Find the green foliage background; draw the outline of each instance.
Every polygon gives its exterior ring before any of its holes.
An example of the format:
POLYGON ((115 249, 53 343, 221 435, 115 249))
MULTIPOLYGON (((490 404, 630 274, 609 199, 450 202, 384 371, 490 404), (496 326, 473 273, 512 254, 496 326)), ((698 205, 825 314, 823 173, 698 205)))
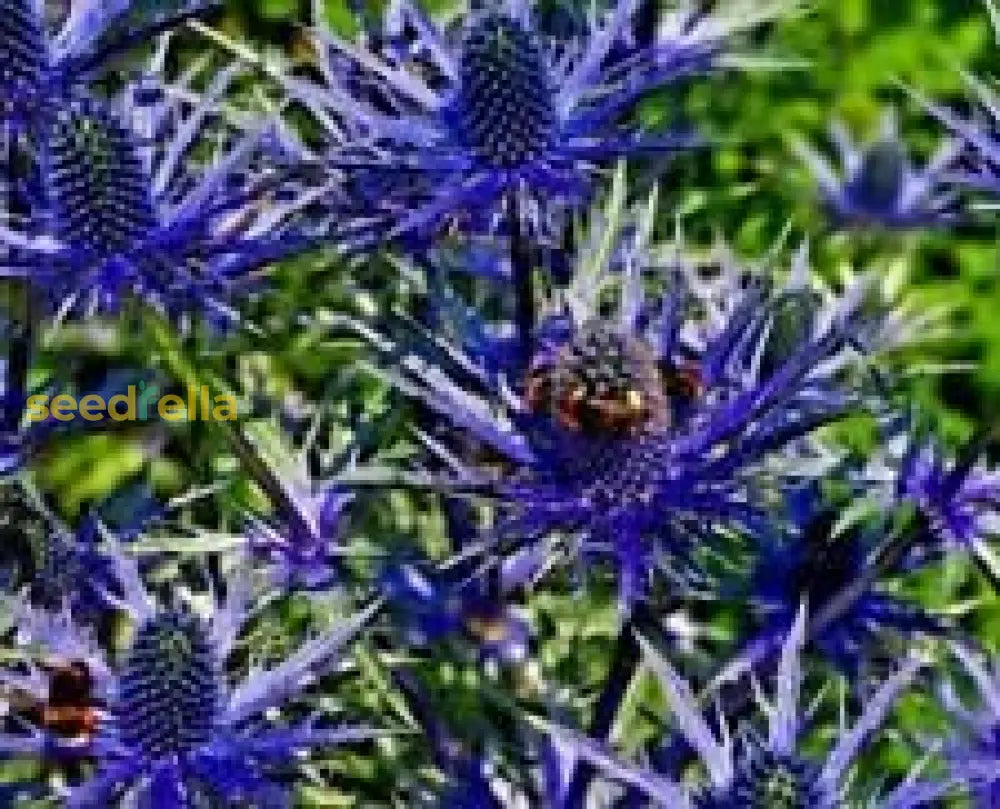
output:
MULTIPOLYGON (((907 264, 915 293, 929 306, 946 303, 952 307, 952 338, 911 359, 910 392, 923 414, 955 441, 1000 417, 1000 295, 996 213, 953 232, 902 236, 829 233, 810 175, 788 149, 794 136, 822 145, 830 118, 839 116, 861 137, 875 134, 885 108, 896 108, 906 140, 918 157, 927 157, 941 140, 941 129, 900 90, 903 84, 942 101, 960 102, 965 97, 960 70, 987 77, 1000 74, 1000 48, 980 0, 818 0, 763 32, 746 51, 771 58, 772 67, 691 80, 675 91, 647 101, 642 113, 650 123, 691 122, 710 138, 708 147, 673 161, 660 184, 664 233, 681 214, 689 239, 707 246, 719 234, 747 257, 761 256, 789 227, 791 244, 808 238, 817 270, 833 277, 842 266, 907 264), (954 363, 963 367, 945 373, 928 371, 928 366, 954 363)), ((194 338, 180 348, 200 378, 223 386, 227 380, 254 381, 271 393, 294 389, 336 402, 340 417, 362 408, 385 437, 404 434, 384 388, 352 370, 357 346, 332 342, 292 320, 296 311, 376 309, 409 298, 416 283, 377 263, 352 273, 319 253, 275 270, 276 292, 256 304, 251 317, 274 328, 277 337, 194 338)), ((133 479, 148 479, 159 494, 170 495, 208 478, 227 481, 221 495, 235 515, 246 505, 261 505, 261 495, 237 473, 215 424, 72 437, 51 446, 35 468, 39 482, 57 496, 67 518, 133 479)), ((584 722, 605 673, 617 630, 613 587, 581 597, 548 592, 532 600, 532 619, 547 638, 539 652, 542 679, 573 686, 578 722, 584 722)), ((343 791, 306 792, 301 799, 307 806, 352 806, 351 794, 364 794, 352 805, 378 805, 403 771, 429 776, 420 746, 402 736, 375 758, 346 753, 320 766, 340 775, 343 791)), ((482 721, 502 723, 506 705, 498 684, 483 681, 470 661, 442 659, 419 670, 443 713, 473 738, 482 721)), ((932 607, 961 604, 964 620, 995 648, 1000 647, 1000 605, 973 571, 957 563, 899 584, 932 607)), ((260 49, 302 59, 300 25, 310 15, 310 0, 230 0, 220 26, 230 34, 251 39, 260 49)), ((432 547, 441 530, 433 509, 384 497, 370 508, 364 524, 352 526, 362 567, 366 551, 376 555, 416 534, 432 547)), ((352 682, 339 690, 334 710, 395 717, 404 728, 413 726, 376 648, 363 649, 352 682)), ((119 335, 102 342, 91 325, 84 331, 65 330, 48 347, 37 373, 53 371, 67 350, 91 355, 94 362, 144 367, 150 351, 164 352, 147 334, 133 344, 119 335)), ((648 707, 658 705, 654 687, 642 683, 622 721, 624 746, 638 745, 652 726, 648 707)), ((870 763, 872 771, 905 771, 911 751, 902 741, 879 746, 870 763)), ((270 643, 296 631, 306 605, 293 603, 264 623, 270 643)), ((934 729, 935 714, 916 697, 901 710, 900 727, 913 731, 934 729)), ((324 12, 334 24, 349 31, 356 23, 339 0, 325 0, 324 12)), ((531 681, 513 684, 523 706, 545 709, 531 681)), ((394 452, 409 451, 401 437, 394 452)), ((192 33, 192 47, 204 47, 192 33)))

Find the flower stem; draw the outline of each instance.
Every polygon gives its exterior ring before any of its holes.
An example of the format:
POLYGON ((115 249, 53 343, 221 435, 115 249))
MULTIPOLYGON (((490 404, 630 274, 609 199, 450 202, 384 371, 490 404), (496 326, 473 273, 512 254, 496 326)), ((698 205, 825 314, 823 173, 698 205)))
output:
MULTIPOLYGON (((644 626, 652 625, 653 621, 645 605, 635 604, 632 612, 624 623, 617 638, 610 668, 595 706, 594 713, 588 729, 588 737, 605 742, 612 732, 618 713, 641 662, 641 652, 637 640, 637 632, 644 626)), ((594 768, 586 763, 577 762, 571 775, 563 805, 564 809, 576 809, 583 806, 591 782, 595 774, 594 768)))
POLYGON ((523 232, 519 205, 516 192, 511 192, 507 204, 511 266, 515 289, 515 319, 519 346, 521 371, 526 369, 531 361, 536 314, 533 278, 533 252, 523 232))
MULTIPOLYGON (((518 344, 517 370, 522 375, 530 365, 533 349, 533 337, 536 316, 533 277, 533 251, 522 230, 521 213, 516 189, 508 195, 507 208, 511 267, 515 289, 515 321, 518 344)), ((488 585, 490 596, 498 601, 502 593, 502 565, 500 557, 495 557, 490 569, 488 585)))
MULTIPOLYGON (((240 427, 238 422, 220 421, 214 423, 222 432, 234 454, 240 462, 244 470, 260 487, 279 511, 289 520, 297 520, 299 512, 291 495, 254 446, 253 442, 240 427)), ((143 315, 141 322, 145 323, 159 354, 162 364, 176 381, 188 388, 199 389, 204 384, 201 376, 185 357, 172 328, 156 315, 143 315)))

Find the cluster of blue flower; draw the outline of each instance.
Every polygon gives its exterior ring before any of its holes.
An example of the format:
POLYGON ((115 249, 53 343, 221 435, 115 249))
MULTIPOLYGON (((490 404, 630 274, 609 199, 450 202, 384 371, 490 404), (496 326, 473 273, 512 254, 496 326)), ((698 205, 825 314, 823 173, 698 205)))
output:
MULTIPOLYGON (((630 189, 626 161, 654 169, 676 151, 712 147, 690 131, 652 131, 640 124, 639 102, 672 83, 747 64, 737 52, 746 34, 793 10, 788 0, 658 4, 641 0, 570 4, 501 0, 435 19, 409 0, 389 0, 382 28, 339 37, 316 13, 308 72, 263 56, 211 25, 217 2, 74 0, 61 14, 43 0, 0 0, 0 112, 6 195, 0 229, 0 275, 25 297, 26 325, 11 338, 2 401, 4 627, 11 651, 0 662, 0 759, 33 762, 38 776, 0 785, 2 805, 197 807, 292 806, 299 786, 336 777, 306 766, 307 754, 340 745, 378 746, 400 731, 384 720, 343 723, 322 696, 359 634, 372 632, 400 655, 433 655, 443 641, 465 644, 497 690, 506 670, 537 681, 537 633, 521 607, 539 592, 615 577, 620 637, 586 728, 577 727, 553 692, 549 716, 508 697, 505 735, 468 742, 431 708, 403 661, 394 674, 435 779, 399 778, 397 805, 742 809, 939 806, 957 796, 991 808, 1000 794, 1000 683, 978 643, 889 584, 954 554, 972 560, 996 587, 1000 574, 988 541, 1000 523, 1000 473, 984 461, 988 432, 951 457, 900 408, 892 358, 940 324, 902 299, 895 279, 858 272, 828 283, 811 272, 807 247, 748 266, 721 248, 704 261, 677 235, 661 238, 655 184, 630 189), (284 260, 323 249, 350 267, 385 255, 425 296, 420 311, 374 316, 303 312, 301 318, 362 343, 366 368, 410 416, 406 464, 358 462, 351 451, 330 471, 306 452, 269 452, 237 424, 211 424, 271 505, 221 545, 190 525, 204 558, 143 550, 143 539, 178 506, 159 502, 114 523, 95 513, 67 525, 32 481, 33 456, 53 426, 23 418, 38 331, 84 317, 125 316, 159 334, 159 357, 182 386, 196 383, 174 340, 199 330, 270 329, 247 321, 247 302, 268 296, 268 270, 284 260), (348 559, 347 524, 364 491, 419 491, 442 518, 447 552, 409 551, 362 577, 348 559), (893 779, 859 777, 854 762, 906 692, 928 693, 951 719, 946 737, 918 741, 920 767, 893 779), (337 598, 342 618, 317 623, 298 648, 275 656, 246 647, 245 632, 267 606, 288 597, 337 598), (640 671, 653 674, 670 709, 657 737, 625 752, 611 742, 618 712, 640 671), (816 710, 799 705, 807 672, 848 689, 835 739, 805 744, 816 710), (724 600, 740 605, 726 645, 698 630, 705 605, 724 600), (863 413, 877 439, 864 458, 838 441, 837 425, 863 413), (213 51, 178 69, 170 58, 180 28, 213 51), (109 66, 122 55, 144 53, 142 69, 121 77, 109 66), (247 84, 261 86, 266 109, 254 111, 247 84)), ((1000 193, 1000 102, 972 79, 970 118, 905 89, 942 126, 944 146, 922 169, 913 165, 890 120, 880 140, 860 150, 835 126, 840 171, 808 144, 796 143, 837 229, 949 226, 967 217, 971 200, 1000 193)))

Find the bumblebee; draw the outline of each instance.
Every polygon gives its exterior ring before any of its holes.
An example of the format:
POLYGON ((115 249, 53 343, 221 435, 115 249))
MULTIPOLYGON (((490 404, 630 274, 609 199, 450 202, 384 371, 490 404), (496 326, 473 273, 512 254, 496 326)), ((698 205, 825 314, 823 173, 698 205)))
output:
POLYGON ((94 679, 86 663, 79 661, 50 661, 43 666, 49 673, 49 686, 47 698, 40 702, 32 702, 18 706, 26 719, 64 742, 84 746, 93 740, 100 722, 100 712, 94 697, 94 679))
POLYGON ((666 367, 658 361, 652 348, 638 338, 619 334, 601 325, 582 328, 580 334, 545 361, 538 362, 529 372, 525 388, 525 403, 532 412, 548 414, 565 429, 594 437, 633 435, 646 430, 657 430, 669 427, 673 417, 671 402, 675 400, 693 401, 701 391, 701 378, 696 366, 666 367))

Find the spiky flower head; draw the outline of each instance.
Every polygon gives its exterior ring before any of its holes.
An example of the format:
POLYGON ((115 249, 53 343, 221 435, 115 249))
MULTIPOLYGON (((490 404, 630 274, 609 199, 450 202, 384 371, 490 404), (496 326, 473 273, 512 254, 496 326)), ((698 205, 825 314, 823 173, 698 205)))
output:
POLYGON ((740 806, 749 809, 805 809, 824 805, 822 791, 817 782, 818 769, 805 760, 794 756, 777 755, 766 749, 760 749, 748 744, 727 794, 721 796, 709 791, 695 799, 695 805, 700 809, 735 809, 740 806))
POLYGON ((568 430, 588 434, 626 434, 669 425, 670 414, 664 380, 655 351, 643 338, 617 331, 601 320, 583 324, 579 331, 556 349, 553 356, 537 356, 529 374, 525 399, 536 412, 545 413, 568 430))
POLYGON ((145 174, 136 137, 112 112, 96 102, 81 100, 57 111, 47 120, 43 138, 48 147, 44 181, 52 204, 56 238, 65 243, 101 253, 113 253, 133 249, 144 240, 156 225, 150 180, 145 174))
MULTIPOLYGON (((749 601, 755 621, 751 640, 746 642, 745 665, 777 644, 777 637, 783 637, 794 620, 800 603, 805 599, 818 613, 866 579, 874 550, 891 532, 882 518, 867 524, 848 516, 855 499, 840 506, 824 498, 814 481, 789 492, 783 516, 775 520, 775 530, 754 536, 755 558, 749 574, 749 601)), ((914 633, 939 631, 943 628, 917 605, 886 590, 879 576, 866 585, 836 619, 816 634, 814 644, 844 671, 856 677, 886 632, 894 632, 903 637, 911 637, 914 633)), ((899 565, 884 573, 899 573, 899 565)), ((828 484, 835 479, 831 476, 823 477, 828 484)))
POLYGON ((118 662, 111 665, 91 632, 75 625, 68 611, 40 611, 26 606, 19 613, 20 642, 38 656, 29 658, 27 676, 13 669, 0 673, 0 680, 8 689, 26 691, 39 705, 49 704, 55 673, 33 661, 51 657, 67 665, 82 665, 93 682, 90 708, 101 718, 70 739, 49 721, 25 722, 25 732, 0 737, 0 748, 6 755, 73 755, 94 759, 97 768, 85 781, 68 789, 66 803, 75 807, 105 807, 135 800, 156 800, 170 806, 249 802, 261 806, 286 805, 287 793, 271 773, 294 762, 301 751, 369 739, 377 734, 359 727, 323 727, 317 718, 279 723, 262 718, 269 709, 283 707, 338 658, 344 646, 380 608, 378 601, 340 624, 315 636, 284 660, 265 668, 253 664, 243 680, 232 683, 225 667, 245 623, 256 602, 251 572, 245 567, 228 577, 227 595, 208 616, 182 601, 171 604, 157 603, 144 588, 134 561, 113 555, 119 594, 108 597, 126 612, 133 626, 132 638, 118 662))
POLYGON ((796 151, 814 175, 824 202, 837 223, 846 226, 871 226, 889 228, 912 228, 946 223, 955 220, 957 197, 954 186, 947 181, 960 150, 956 141, 944 141, 934 156, 921 169, 914 166, 898 134, 895 115, 886 113, 879 138, 861 148, 856 146, 844 125, 836 120, 831 126, 831 136, 837 148, 840 166, 839 172, 826 158, 803 141, 795 141, 796 151))
POLYGON ((333 465, 324 463, 321 458, 319 428, 322 418, 313 418, 303 443, 282 429, 247 430, 234 428, 233 443, 237 454, 271 503, 274 512, 266 515, 254 513, 248 517, 247 543, 255 558, 265 563, 273 580, 283 582, 288 588, 314 590, 327 588, 342 575, 345 532, 353 493, 334 482, 337 476, 348 470, 353 449, 343 453, 333 465))
POLYGON ((906 457, 900 471, 898 491, 902 500, 913 504, 926 521, 931 532, 945 544, 975 546, 983 537, 995 534, 1000 527, 1000 472, 987 466, 983 460, 974 454, 970 457, 949 461, 941 450, 929 444, 914 445, 906 457))
POLYGON ((913 433, 906 419, 891 430, 860 476, 861 483, 868 486, 870 495, 881 507, 888 509, 907 507, 913 510, 915 516, 913 549, 924 554, 956 549, 967 550, 978 556, 987 538, 1000 532, 1000 473, 984 459, 985 445, 981 437, 972 439, 956 453, 949 453, 938 440, 913 433))
MULTIPOLYGON (((940 103, 909 87, 904 88, 926 111, 945 127, 961 147, 960 159, 953 168, 953 179, 995 198, 1000 192, 1000 109, 997 95, 990 82, 963 71, 962 77, 968 90, 971 114, 964 114, 945 104, 940 103)), ((1000 33, 1000 14, 994 0, 983 0, 994 29, 1000 33)))
MULTIPOLYGON (((782 647, 773 701, 759 694, 760 706, 767 719, 766 734, 748 730, 735 743, 725 718, 719 717, 719 729, 706 720, 689 685, 651 644, 639 637, 646 660, 668 700, 678 731, 697 755, 708 777, 705 783, 690 785, 650 769, 623 763, 600 744, 559 727, 552 730, 557 743, 597 768, 604 776, 632 788, 654 803, 684 809, 774 809, 778 807, 794 809, 838 809, 847 801, 848 770, 867 740, 885 721, 896 700, 910 684, 923 663, 916 658, 907 659, 865 702, 865 709, 850 728, 842 728, 835 744, 821 761, 801 750, 798 739, 804 722, 799 706, 802 677, 801 652, 805 637, 805 611, 804 607, 782 647)), ((885 797, 885 805, 902 808, 920 805, 927 797, 922 787, 906 783, 885 797)))
POLYGON ((200 0, 168 0, 154 4, 144 0, 84 0, 73 2, 66 15, 53 13, 56 4, 45 0, 4 0, 0 5, 0 91, 0 118, 5 128, 31 129, 44 117, 60 107, 81 86, 95 75, 117 53, 147 41, 187 19, 202 15, 220 6, 219 2, 200 0))
POLYGON ((782 13, 788 3, 736 3, 708 14, 686 3, 674 10, 659 33, 651 21, 637 22, 640 3, 628 0, 578 16, 577 25, 550 30, 532 3, 504 2, 473 11, 448 24, 432 19, 409 0, 396 0, 388 6, 383 30, 352 43, 321 27, 315 36, 325 85, 311 85, 297 77, 271 70, 290 95, 312 109, 331 140, 325 149, 304 151, 306 159, 325 164, 358 200, 371 205, 370 215, 384 219, 390 237, 432 237, 444 224, 456 222, 473 231, 497 231, 504 216, 509 227, 546 237, 564 221, 563 212, 587 199, 601 167, 621 156, 670 152, 694 143, 689 135, 648 132, 626 121, 643 95, 688 74, 705 72, 723 64, 730 35, 782 13))
POLYGON ((206 628, 198 618, 182 610, 166 610, 153 615, 138 626, 123 665, 118 684, 119 733, 123 743, 151 761, 175 755, 183 755, 210 742, 221 707, 221 672, 211 646, 206 628))
POLYGON ((529 378, 509 377, 516 363, 496 362, 496 343, 479 353, 484 327, 452 375, 426 361, 417 351, 406 355, 388 375, 403 389, 452 422, 462 439, 474 438, 507 461, 496 476, 471 464, 459 464, 464 484, 485 486, 507 503, 491 536, 500 547, 518 551, 547 546, 554 534, 573 535, 576 553, 615 558, 626 603, 640 592, 654 560, 682 559, 692 526, 720 521, 759 528, 784 476, 799 474, 802 438, 866 400, 865 357, 907 338, 905 326, 880 314, 882 291, 869 279, 858 279, 848 292, 838 295, 811 283, 805 251, 799 252, 792 272, 782 281, 723 257, 723 270, 705 282, 679 246, 649 244, 651 208, 641 210, 628 238, 621 238, 623 188, 619 184, 604 225, 594 226, 570 284, 543 308, 529 378), (788 302, 811 297, 810 317, 796 320, 802 334, 793 341, 773 327, 788 302), (485 385, 495 385, 491 401, 475 393, 485 385))
MULTIPOLYGON (((193 104, 181 98, 191 87, 166 85, 152 75, 130 85, 112 102, 78 94, 42 114, 33 182, 28 183, 27 214, 8 214, 17 227, 0 230, 3 275, 27 279, 38 288, 56 314, 115 311, 126 301, 137 300, 180 322, 200 313, 222 324, 239 319, 233 304, 252 287, 253 273, 270 262, 302 249, 305 241, 287 228, 291 208, 276 198, 274 173, 259 165, 265 151, 266 131, 217 133, 226 144, 206 161, 193 159, 214 109, 234 78, 233 70, 218 75, 203 97, 193 104)), ((159 69, 165 56, 164 41, 152 64, 159 69)), ((188 84, 196 79, 191 74, 182 80, 188 84)))
POLYGON ((466 146, 487 166, 497 169, 512 169, 541 158, 551 145, 556 131, 556 111, 553 90, 550 86, 543 43, 535 32, 524 28, 506 14, 493 12, 485 15, 470 26, 462 43, 458 63, 460 82, 455 102, 456 126, 466 146))

